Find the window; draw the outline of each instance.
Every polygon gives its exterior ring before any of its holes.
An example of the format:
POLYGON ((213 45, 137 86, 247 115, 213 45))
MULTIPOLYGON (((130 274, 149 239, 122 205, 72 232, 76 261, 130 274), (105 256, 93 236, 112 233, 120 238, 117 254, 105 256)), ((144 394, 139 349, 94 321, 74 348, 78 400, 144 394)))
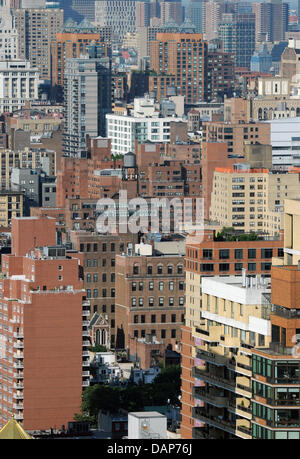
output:
POLYGON ((164 282, 159 282, 159 291, 163 291, 164 289, 164 282))
POLYGON ((182 265, 178 265, 177 269, 177 273, 180 274, 184 273, 183 272, 183 266, 182 265))
POLYGON ((171 332, 171 338, 176 338, 176 329, 172 329, 171 332))
POLYGON ((154 306, 154 298, 153 297, 149 297, 149 306, 152 307, 154 306))
POLYGON ((230 267, 229 263, 220 263, 219 266, 219 270, 220 272, 229 271, 229 267, 230 267))
POLYGON ((251 271, 256 271, 256 263, 248 263, 248 270, 251 271))
POLYGON ((149 290, 152 291, 154 290, 154 283, 155 282, 151 281, 149 283, 149 290))
POLYGON ((251 259, 256 258, 256 249, 248 249, 248 258, 253 258, 251 259))
POLYGON ((181 281, 179 283, 179 290, 184 290, 184 283, 185 282, 181 281))
POLYGON ((212 259, 212 249, 203 249, 203 258, 208 259, 212 259))
POLYGON ((136 264, 133 268, 133 274, 138 274, 139 272, 139 266, 137 265, 136 264))
POLYGON ((156 315, 151 315, 151 323, 156 323, 156 315))
POLYGON ((174 323, 176 322, 176 314, 172 314, 171 317, 171 322, 174 323))
POLYGON ((171 265, 169 265, 167 269, 168 274, 172 274, 173 272, 173 266, 171 265))
POLYGON ((132 291, 136 291, 136 282, 132 282, 131 285, 131 289, 132 291))
POLYGON ((273 250, 272 248, 268 248, 266 249, 261 249, 261 258, 272 258, 273 256, 273 250))
POLYGON ((229 259, 230 255, 230 253, 229 249, 223 249, 219 250, 219 258, 222 259, 229 259))
POLYGON ((141 323, 145 323, 145 315, 141 315, 141 323))
POLYGON ((166 331, 167 330, 163 329, 161 331, 161 338, 164 339, 166 338, 166 331))
POLYGON ((152 266, 148 266, 147 269, 148 274, 152 274, 152 266))
POLYGON ((159 306, 163 306, 164 304, 164 298, 163 297, 159 297, 159 306))
POLYGON ((243 249, 235 249, 235 259, 243 259, 243 249))
POLYGON ((169 283, 169 290, 172 291, 174 290, 174 283, 175 282, 171 281, 169 283))
POLYGON ((143 305, 143 298, 139 298, 139 306, 142 307, 143 305))
POLYGON ((161 316, 161 322, 164 323, 166 322, 166 316, 167 315, 163 314, 161 316))
POLYGON ((157 268, 157 274, 162 274, 163 271, 162 266, 163 265, 158 265, 157 268))
POLYGON ((134 296, 131 300, 131 304, 133 308, 134 307, 136 306, 136 299, 134 296))
POLYGON ((243 268, 243 263, 235 263, 235 270, 238 271, 242 270, 243 268))
POLYGON ((134 315, 134 323, 137 324, 138 322, 138 318, 139 316, 138 315, 134 315))
POLYGON ((169 297, 169 306, 173 306, 174 304, 174 298, 173 297, 169 297))

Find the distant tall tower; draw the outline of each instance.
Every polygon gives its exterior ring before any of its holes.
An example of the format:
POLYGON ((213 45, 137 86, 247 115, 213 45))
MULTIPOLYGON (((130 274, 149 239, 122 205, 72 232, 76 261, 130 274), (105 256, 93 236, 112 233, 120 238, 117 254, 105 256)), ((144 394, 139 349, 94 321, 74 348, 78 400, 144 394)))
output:
POLYGON ((65 71, 64 86, 64 109, 65 115, 64 146, 64 153, 71 155, 82 155, 86 150, 86 136, 94 137, 101 136, 105 136, 106 132, 105 123, 105 115, 111 111, 111 59, 108 57, 103 57, 103 49, 100 45, 93 44, 88 47, 87 55, 78 58, 68 59, 65 71))
POLYGON ((11 60, 19 58, 18 45, 18 33, 14 25, 14 19, 10 11, 10 0, 0 0, 0 60, 11 60))

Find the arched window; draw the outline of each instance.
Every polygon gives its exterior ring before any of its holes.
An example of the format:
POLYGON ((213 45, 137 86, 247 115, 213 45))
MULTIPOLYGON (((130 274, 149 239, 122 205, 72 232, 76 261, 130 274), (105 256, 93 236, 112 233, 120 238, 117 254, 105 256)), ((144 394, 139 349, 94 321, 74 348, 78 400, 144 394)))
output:
POLYGON ((96 330, 96 344, 98 344, 99 346, 100 342, 100 330, 98 330, 100 329, 96 330))
POLYGON ((102 329, 102 334, 101 332, 102 336, 102 340, 101 344, 104 345, 106 345, 106 330, 104 329, 102 329))

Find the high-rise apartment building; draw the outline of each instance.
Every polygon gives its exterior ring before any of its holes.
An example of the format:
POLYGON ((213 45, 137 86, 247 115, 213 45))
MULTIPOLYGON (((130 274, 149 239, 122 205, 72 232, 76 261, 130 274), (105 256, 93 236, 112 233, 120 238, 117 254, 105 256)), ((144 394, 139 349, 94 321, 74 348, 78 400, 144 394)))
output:
POLYGON ((252 428, 252 439, 300 439, 300 411, 299 406, 300 400, 299 389, 300 367, 299 338, 300 308, 299 299, 300 273, 299 264, 296 265, 272 266, 271 277, 271 292, 266 299, 271 312, 270 319, 270 329, 271 339, 269 345, 265 347, 259 346, 251 350, 252 356, 252 398, 251 402, 252 428))
POLYGON ((185 96, 185 103, 189 104, 206 100, 207 94, 207 89, 206 85, 207 81, 206 75, 207 69, 207 44, 203 39, 202 34, 192 33, 180 33, 157 33, 156 40, 150 42, 150 68, 159 74, 164 73, 174 75, 176 79, 177 94, 185 96))
POLYGON ((171 19, 172 19, 179 25, 181 25, 183 21, 183 12, 182 5, 181 1, 164 1, 160 2, 160 12, 161 24, 163 25, 169 21, 171 19))
POLYGON ((234 53, 236 67, 241 67, 250 69, 250 63, 255 47, 255 15, 252 13, 230 13, 222 15, 222 19, 219 25, 219 31, 218 36, 222 41, 223 52, 234 53))
POLYGON ((112 28, 113 38, 117 42, 121 43, 125 36, 128 32, 132 33, 135 32, 136 24, 136 4, 135 0, 95 0, 95 24, 99 26, 109 26, 112 28))
POLYGON ((197 33, 204 33, 205 29, 205 20, 206 14, 205 16, 206 1, 208 0, 195 0, 190 2, 188 6, 186 8, 186 17, 188 17, 195 27, 197 33))
POLYGON ((67 59, 78 58, 86 54, 87 48, 92 42, 97 45, 103 45, 104 55, 107 55, 108 51, 107 47, 100 33, 89 21, 85 20, 78 24, 70 19, 64 24, 63 30, 56 34, 56 35, 50 44, 51 64, 51 81, 52 87, 58 91, 59 96, 64 84, 64 75, 67 59))
POLYGON ((50 80, 51 76, 50 42, 56 38, 56 33, 63 27, 63 15, 64 13, 62 9, 44 8, 21 8, 13 10, 13 14, 15 19, 15 26, 18 32, 19 42, 19 58, 29 60, 32 66, 39 69, 41 79, 50 80))
POLYGON ((88 384, 88 354, 86 345, 89 345, 87 327, 84 321, 85 313, 84 291, 78 272, 78 259, 66 257, 65 248, 55 246, 56 223, 55 219, 30 217, 14 219, 12 226, 12 253, 2 257, 1 290, 1 394, 0 425, 3 426, 13 415, 26 430, 39 430, 65 426, 74 419, 74 414, 80 412, 82 388, 88 384))
POLYGON ((226 278, 220 277, 202 278, 201 286, 202 294, 201 325, 196 326, 193 332, 195 339, 195 348, 193 374, 195 381, 193 394, 197 405, 192 409, 194 422, 193 438, 217 438, 228 439, 237 437, 251 440, 251 413, 252 383, 251 348, 257 346, 268 346, 270 339, 270 308, 264 305, 264 299, 263 295, 270 292, 270 283, 260 282, 259 278, 248 278, 244 275, 243 277, 230 276, 226 278))
POLYGON ((289 4, 284 2, 281 0, 269 0, 267 1, 253 4, 253 11, 255 15, 256 41, 268 41, 272 42, 284 40, 285 38, 285 32, 288 31, 289 4))
MULTIPOLYGON (((231 318, 231 305, 225 305, 225 312, 223 307, 225 297, 218 302, 219 310, 218 321, 208 318, 208 314, 215 314, 215 299, 211 299, 210 312, 207 306, 207 298, 204 302, 201 280, 206 276, 221 276, 205 278, 208 282, 210 278, 217 287, 215 296, 221 298, 223 293, 238 291, 249 296, 253 290, 257 296, 259 291, 248 288, 248 294, 238 284, 238 280, 242 285, 241 278, 242 270, 245 269, 249 275, 254 276, 259 274, 263 277, 269 277, 272 263, 272 257, 283 256, 283 239, 260 238, 256 240, 251 240, 251 234, 243 240, 238 240, 232 241, 232 231, 220 237, 212 230, 205 230, 203 239, 200 243, 191 238, 187 240, 186 251, 186 271, 185 324, 182 328, 182 367, 182 411, 181 434, 182 438, 191 438, 203 434, 198 428, 205 421, 197 419, 198 414, 193 411, 194 407, 202 403, 200 399, 213 402, 218 401, 216 407, 227 407, 227 401, 220 398, 214 399, 210 396, 221 397, 216 386, 217 379, 213 375, 213 370, 219 370, 220 382, 224 368, 222 364, 227 360, 218 355, 214 358, 214 353, 218 354, 228 352, 231 345, 227 346, 224 340, 237 339, 218 332, 221 328, 216 328, 223 320, 223 326, 231 326, 238 328, 244 332, 248 329, 245 341, 250 339, 249 332, 249 315, 244 308, 244 315, 237 319, 241 311, 240 307, 236 304, 233 312, 235 316, 231 318), (211 379, 204 387, 203 377, 198 377, 192 367, 202 365, 208 360, 212 364, 211 379), (200 349, 206 347, 212 346, 210 360, 208 355, 204 358, 199 356, 200 349), (235 279, 236 284, 226 284, 231 278, 235 279), (219 343, 218 347, 213 347, 215 341, 219 343), (203 332, 200 339, 199 330, 203 332)), ((239 364, 232 363, 230 368, 235 371, 231 376, 236 376, 236 370, 244 372, 249 386, 249 378, 251 371, 248 359, 248 349, 244 347, 244 357, 239 355, 239 364), (247 371, 243 370, 242 364, 248 365, 247 371)), ((248 391, 242 393, 248 399, 244 401, 245 410, 239 412, 249 417, 248 406, 251 395, 248 391)), ((235 384, 231 387, 221 385, 225 393, 234 399, 235 384)), ((244 304, 248 303, 250 314, 256 316, 261 312, 249 304, 244 295, 243 300, 244 304)))
POLYGON ((210 217, 213 221, 218 221, 223 227, 232 227, 242 232, 249 232, 251 231, 268 233, 274 235, 278 235, 283 228, 283 205, 284 199, 300 196, 299 169, 288 171, 270 171, 267 169, 246 169, 241 165, 241 167, 231 168, 216 168, 214 175, 212 192, 211 196, 210 217))
POLYGON ((136 28, 139 27, 148 27, 150 24, 150 2, 146 2, 138 1, 136 3, 136 28))
POLYGON ((106 127, 105 115, 111 111, 111 61, 109 57, 102 57, 102 48, 98 49, 99 56, 97 52, 97 46, 93 44, 85 56, 68 60, 65 73, 64 96, 65 120, 63 138, 64 152, 67 154, 77 154, 86 151, 86 136, 95 137, 100 136, 105 137, 106 127))
POLYGON ((0 60, 11 60, 19 58, 18 37, 18 33, 15 27, 14 19, 10 11, 10 5, 8 0, 2 0, 0 3, 0 14, 1 18, 0 27, 0 60))

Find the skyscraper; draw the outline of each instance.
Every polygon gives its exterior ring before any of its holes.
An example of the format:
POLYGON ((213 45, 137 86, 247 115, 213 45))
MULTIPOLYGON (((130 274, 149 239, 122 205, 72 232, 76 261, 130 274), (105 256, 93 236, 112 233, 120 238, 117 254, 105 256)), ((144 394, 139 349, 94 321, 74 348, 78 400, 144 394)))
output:
POLYGON ((189 104, 206 100, 206 82, 207 60, 207 44, 203 41, 202 34, 192 33, 182 32, 172 33, 157 33, 156 40, 150 42, 150 68, 158 74, 165 73, 169 75, 174 75, 176 80, 177 93, 185 96, 185 103, 189 104))
POLYGON ((223 45, 223 52, 235 53, 235 63, 236 67, 250 68, 251 57, 255 48, 255 16, 253 13, 247 14, 231 13, 229 14, 223 14, 221 22, 219 26, 219 37, 222 41, 223 45))
POLYGON ((135 32, 136 26, 136 4, 135 0, 95 0, 95 23, 99 26, 111 26, 113 31, 113 37, 118 42, 122 42, 123 39, 127 32, 135 32))
POLYGON ((29 60, 32 66, 38 68, 40 72, 40 78, 50 80, 51 72, 50 74, 51 64, 49 43, 56 37, 56 33, 60 30, 63 24, 63 17, 64 13, 62 9, 46 8, 20 8, 13 11, 15 19, 15 26, 18 32, 19 42, 19 58, 29 60))
POLYGON ((268 41, 272 42, 284 40, 285 38, 285 33, 288 29, 289 4, 280 0, 270 0, 260 3, 253 3, 253 11, 255 15, 256 31, 256 41, 268 41))
POLYGON ((192 0, 187 7, 186 12, 186 17, 188 17, 194 25, 197 33, 204 33, 205 28, 205 24, 204 24, 206 3, 207 0, 192 0))
POLYGON ((82 153, 86 151, 86 137, 87 133, 90 137, 105 136, 105 115, 111 111, 111 59, 108 57, 103 57, 102 47, 95 45, 90 45, 86 55, 80 58, 72 59, 68 59, 65 73, 64 94, 65 127, 64 134, 64 150, 66 154, 74 155, 82 153))

